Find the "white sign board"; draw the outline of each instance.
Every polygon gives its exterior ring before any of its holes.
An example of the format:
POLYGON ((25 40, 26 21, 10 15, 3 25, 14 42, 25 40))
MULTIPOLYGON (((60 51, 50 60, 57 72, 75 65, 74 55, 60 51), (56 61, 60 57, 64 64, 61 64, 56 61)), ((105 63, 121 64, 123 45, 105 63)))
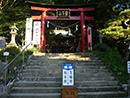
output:
MULTIPOLYGON (((29 44, 32 40, 32 18, 26 18, 26 29, 25 33, 26 31, 25 36, 25 46, 29 44)), ((32 48, 31 44, 28 48, 32 48)))
POLYGON ((62 86, 74 86, 74 64, 72 63, 63 63, 62 70, 62 86))
POLYGON ((127 65, 128 73, 130 73, 130 61, 127 61, 127 65))
POLYGON ((1 40, 0 41, 0 48, 3 48, 1 49, 5 48, 6 43, 5 45, 6 41, 7 40, 3 39, 1 40))
POLYGON ((9 56, 9 52, 4 52, 3 55, 5 56, 9 56))
POLYGON ((33 44, 37 44, 36 45, 40 44, 40 39, 41 27, 41 21, 34 21, 33 28, 33 44))

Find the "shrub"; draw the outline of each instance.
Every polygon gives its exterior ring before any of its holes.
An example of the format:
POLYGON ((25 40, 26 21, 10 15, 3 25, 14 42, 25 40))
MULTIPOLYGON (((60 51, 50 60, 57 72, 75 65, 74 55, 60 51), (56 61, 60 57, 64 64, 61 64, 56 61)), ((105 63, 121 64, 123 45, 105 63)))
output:
POLYGON ((122 83, 126 83, 128 79, 127 67, 124 63, 124 60, 118 51, 117 48, 108 48, 110 49, 104 52, 105 51, 96 51, 96 54, 106 63, 115 74, 122 83))
POLYGON ((108 50, 109 48, 106 44, 102 43, 100 43, 96 44, 93 48, 93 50, 102 51, 104 52, 108 50))

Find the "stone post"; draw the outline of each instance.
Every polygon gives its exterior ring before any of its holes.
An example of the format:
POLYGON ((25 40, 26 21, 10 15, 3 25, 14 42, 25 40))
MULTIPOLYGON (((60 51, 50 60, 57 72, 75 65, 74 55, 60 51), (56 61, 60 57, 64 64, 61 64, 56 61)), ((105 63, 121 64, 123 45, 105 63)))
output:
POLYGON ((13 46, 18 47, 15 41, 15 36, 16 38, 18 28, 17 28, 15 23, 14 22, 14 26, 10 27, 11 31, 10 33, 11 35, 11 40, 9 44, 7 45, 9 46, 13 46))
POLYGON ((102 43, 102 34, 100 32, 99 37, 99 43, 102 43))

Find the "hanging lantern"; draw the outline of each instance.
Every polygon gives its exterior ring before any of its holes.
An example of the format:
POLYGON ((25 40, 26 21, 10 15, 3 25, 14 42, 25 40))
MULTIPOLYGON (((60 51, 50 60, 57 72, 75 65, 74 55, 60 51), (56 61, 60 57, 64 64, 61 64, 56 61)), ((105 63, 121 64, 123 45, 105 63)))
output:
POLYGON ((55 27, 55 35, 57 35, 57 27, 55 27))
POLYGON ((47 28, 49 28, 49 23, 51 22, 47 21, 47 28))
POLYGON ((78 25, 76 25, 76 31, 78 31, 78 25))

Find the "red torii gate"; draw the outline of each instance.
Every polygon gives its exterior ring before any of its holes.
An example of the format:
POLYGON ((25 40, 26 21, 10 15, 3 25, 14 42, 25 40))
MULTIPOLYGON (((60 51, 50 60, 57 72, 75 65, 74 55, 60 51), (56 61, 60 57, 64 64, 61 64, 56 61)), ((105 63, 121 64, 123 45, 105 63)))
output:
MULTIPOLYGON (((35 20, 41 20, 41 27, 42 25, 41 29, 42 27, 41 31, 40 44, 40 48, 45 51, 46 51, 46 47, 45 46, 46 42, 45 37, 45 30, 46 20, 80 20, 81 24, 82 39, 82 43, 81 44, 83 45, 80 45, 80 48, 83 48, 79 50, 82 50, 84 52, 86 48, 86 44, 87 44, 87 48, 88 48, 90 44, 90 40, 89 42, 87 37, 87 43, 85 40, 86 36, 85 36, 86 32, 85 20, 94 20, 94 17, 89 17, 84 15, 85 12, 88 11, 94 11, 95 9, 95 4, 90 4, 74 5, 54 5, 50 4, 52 5, 49 4, 39 3, 28 1, 25 2, 27 3, 31 6, 31 10, 35 11, 39 11, 42 12, 42 15, 38 16, 32 16, 32 19, 35 20), (61 17, 55 16, 49 16, 48 17, 47 12, 57 12, 57 10, 60 10, 61 8, 61 10, 60 14, 57 15, 63 14, 62 15, 61 17), (70 12, 66 12, 64 11, 76 12, 80 12, 80 16, 71 16, 67 17, 65 16, 64 18, 64 15, 67 15, 65 14, 70 12), (65 12, 62 12, 63 11, 65 12)), ((87 35, 88 38, 89 35, 87 35)))

